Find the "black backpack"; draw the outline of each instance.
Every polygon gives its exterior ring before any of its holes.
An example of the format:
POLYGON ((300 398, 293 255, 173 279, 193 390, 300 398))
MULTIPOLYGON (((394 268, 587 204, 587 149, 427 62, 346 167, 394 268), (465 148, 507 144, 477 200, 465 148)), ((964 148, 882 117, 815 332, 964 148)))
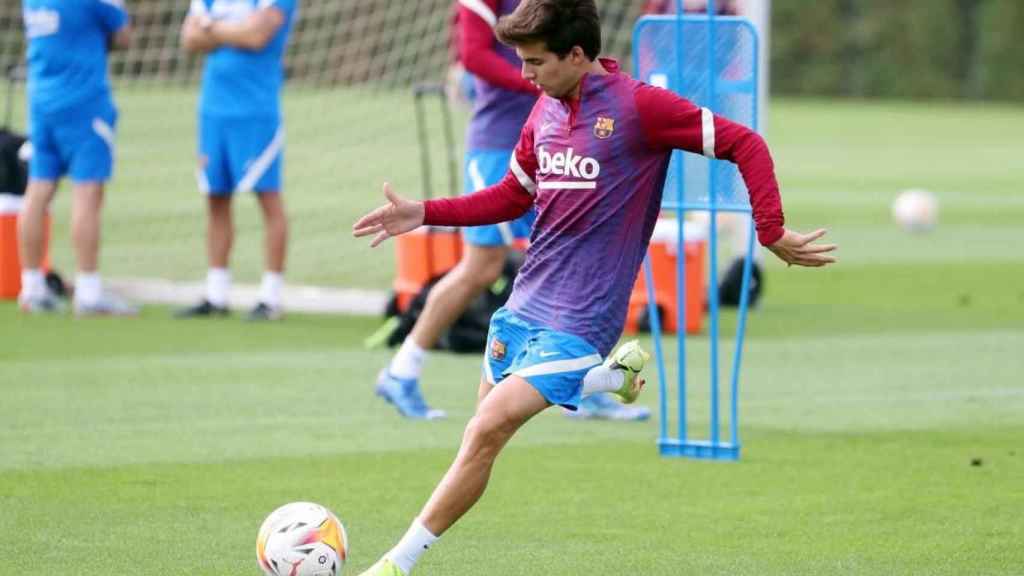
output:
POLYGON ((27 186, 28 174, 28 164, 19 158, 19 152, 26 141, 25 136, 4 128, 0 128, 0 193, 19 195, 23 195, 27 186))
MULTIPOLYGON (((459 353, 479 353, 485 351, 491 315, 499 308, 504 305, 511 293, 515 277, 522 263, 523 255, 516 251, 511 251, 506 261, 501 275, 495 283, 476 298, 446 332, 443 333, 434 348, 459 353)), ((389 347, 400 345, 411 331, 423 310, 431 289, 445 275, 441 275, 428 282, 413 299, 404 312, 398 312, 394 297, 385 314, 392 319, 385 325, 393 328, 387 336, 386 342, 389 347)))

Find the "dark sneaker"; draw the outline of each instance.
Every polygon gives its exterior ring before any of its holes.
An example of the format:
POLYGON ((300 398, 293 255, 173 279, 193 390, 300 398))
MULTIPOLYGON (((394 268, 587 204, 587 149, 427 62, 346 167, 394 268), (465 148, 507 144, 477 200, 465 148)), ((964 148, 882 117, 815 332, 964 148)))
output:
POLYGON ((279 308, 272 307, 262 302, 260 302, 248 313, 245 319, 248 321, 254 321, 258 322, 263 321, 274 321, 279 320, 284 316, 279 308))
POLYGON ((394 406, 402 416, 410 419, 423 420, 436 420, 446 418, 446 412, 429 407, 422 396, 417 379, 408 379, 398 378, 390 374, 386 367, 378 376, 375 390, 376 394, 394 406))
POLYGON ((217 317, 224 317, 230 314, 228 307, 217 306, 211 303, 208 300, 204 299, 195 305, 178 310, 174 315, 177 318, 217 317))

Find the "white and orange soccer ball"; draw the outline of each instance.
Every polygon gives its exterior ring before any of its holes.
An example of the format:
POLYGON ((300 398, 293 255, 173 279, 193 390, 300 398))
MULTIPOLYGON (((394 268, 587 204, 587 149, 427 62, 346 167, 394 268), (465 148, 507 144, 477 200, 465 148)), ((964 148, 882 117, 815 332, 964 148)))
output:
POLYGON ((343 525, 333 513, 323 506, 308 502, 292 502, 272 511, 260 527, 257 540, 257 557, 259 565, 268 576, 338 576, 347 558, 348 548, 347 536, 343 525))
POLYGON ((939 207, 937 198, 933 193, 920 189, 909 189, 903 191, 897 196, 892 205, 892 216, 895 222, 905 231, 918 233, 927 232, 933 229, 938 224, 939 207))

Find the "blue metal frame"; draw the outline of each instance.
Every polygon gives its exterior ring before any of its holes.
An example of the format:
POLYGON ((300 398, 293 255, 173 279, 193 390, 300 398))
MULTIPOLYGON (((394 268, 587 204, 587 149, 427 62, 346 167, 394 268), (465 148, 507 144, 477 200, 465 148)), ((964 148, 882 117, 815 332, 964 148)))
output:
MULTIPOLYGON (((669 436, 668 427, 669 392, 663 352, 661 322, 655 296, 654 281, 649 259, 644 259, 643 270, 646 283, 649 316, 659 379, 659 451, 662 456, 669 456, 721 460, 737 460, 741 454, 738 433, 738 385, 748 310, 748 293, 752 271, 754 229, 751 221, 746 255, 744 262, 735 346, 730 384, 729 442, 723 442, 720 436, 719 407, 719 328, 717 215, 721 212, 753 213, 750 204, 719 204, 717 171, 712 164, 709 170, 707 203, 684 201, 685 163, 679 160, 676 164, 676 188, 674 201, 663 201, 662 208, 674 212, 678 222, 684 222, 686 211, 705 211, 710 213, 709 239, 710 275, 708 284, 710 359, 710 423, 709 440, 689 439, 687 422, 686 329, 686 279, 684 226, 678 226, 677 246, 677 297, 678 395, 677 432, 674 437, 669 436)), ((684 16, 681 0, 676 0, 677 14, 670 16, 648 16, 640 19, 634 28, 633 46, 639 46, 640 32, 647 23, 676 22, 674 42, 677 56, 684 53, 683 22, 706 22, 708 29, 708 85, 705 92, 707 107, 714 110, 719 95, 727 93, 746 93, 754 95, 751 125, 756 129, 758 122, 759 38, 756 30, 749 21, 737 18, 716 16, 715 0, 708 0, 706 16, 684 16), (716 34, 719 20, 747 28, 753 38, 752 79, 744 82, 719 82, 715 61, 716 34)), ((684 58, 676 57, 678 86, 684 85, 684 58)), ((640 71, 639 50, 634 49, 634 70, 640 71)))

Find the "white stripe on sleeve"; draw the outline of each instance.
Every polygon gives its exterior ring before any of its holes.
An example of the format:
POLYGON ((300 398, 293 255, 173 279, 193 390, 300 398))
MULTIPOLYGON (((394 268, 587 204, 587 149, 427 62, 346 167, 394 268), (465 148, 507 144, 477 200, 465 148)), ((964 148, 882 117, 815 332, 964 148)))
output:
POLYGON ((484 21, 488 23, 491 28, 495 27, 497 23, 497 17, 491 8, 481 0, 459 0, 459 4, 480 16, 484 21))
POLYGON ((537 187, 536 183, 527 174, 519 164, 515 154, 513 151, 510 162, 510 169, 516 177, 521 185, 532 195, 535 194, 537 187))
POLYGON ((702 116, 703 155, 709 158, 715 158, 715 135, 714 116, 711 110, 707 108, 701 108, 702 116))

